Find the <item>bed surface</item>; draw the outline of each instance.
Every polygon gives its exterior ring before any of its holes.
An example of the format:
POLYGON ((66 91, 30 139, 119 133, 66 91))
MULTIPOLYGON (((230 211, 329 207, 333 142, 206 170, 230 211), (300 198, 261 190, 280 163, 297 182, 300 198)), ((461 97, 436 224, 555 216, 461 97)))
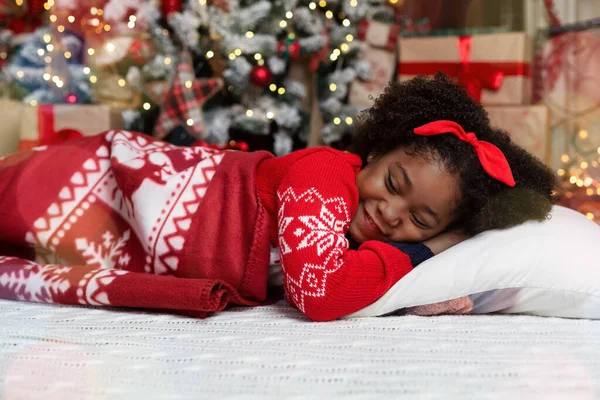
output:
POLYGON ((225 398, 248 399, 277 398, 312 398, 519 399, 600 399, 600 321, 573 320, 520 316, 488 316, 398 317, 355 319, 322 324, 310 323, 284 303, 253 309, 238 309, 202 320, 155 314, 33 304, 0 300, 0 399, 134 399, 225 398))

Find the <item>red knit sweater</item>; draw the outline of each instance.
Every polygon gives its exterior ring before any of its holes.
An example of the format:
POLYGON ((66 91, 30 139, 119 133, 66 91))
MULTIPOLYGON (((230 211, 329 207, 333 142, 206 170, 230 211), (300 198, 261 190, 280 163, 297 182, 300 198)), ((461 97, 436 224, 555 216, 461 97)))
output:
POLYGON ((257 181, 260 199, 272 220, 271 243, 279 247, 283 270, 286 298, 312 320, 321 321, 332 320, 359 310, 371 304, 386 293, 388 289, 412 269, 410 258, 406 254, 387 244, 376 241, 364 242, 357 251, 349 250, 349 244, 345 236, 349 228, 349 224, 357 209, 359 198, 354 180, 362 163, 357 156, 326 148, 316 148, 295 152, 287 156, 263 160, 258 166, 257 181))

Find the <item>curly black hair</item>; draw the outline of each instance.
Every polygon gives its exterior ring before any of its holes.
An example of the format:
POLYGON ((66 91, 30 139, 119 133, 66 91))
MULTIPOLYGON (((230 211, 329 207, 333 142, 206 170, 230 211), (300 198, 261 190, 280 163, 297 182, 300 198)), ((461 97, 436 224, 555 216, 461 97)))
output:
POLYGON ((474 235, 487 230, 508 228, 529 220, 542 220, 546 218, 555 200, 556 178, 552 171, 534 156, 512 142, 506 132, 491 126, 486 110, 468 95, 464 88, 454 83, 446 76, 440 73, 433 78, 419 77, 402 83, 392 82, 375 101, 373 106, 361 113, 351 149, 365 162, 370 153, 384 154, 401 146, 409 154, 440 161, 448 172, 460 176, 460 198, 450 229, 458 229, 469 235, 474 235), (474 132, 478 138, 496 145, 504 154, 509 163, 516 183, 515 187, 509 187, 489 176, 483 169, 471 146, 452 135, 419 136, 413 133, 414 128, 438 120, 451 120, 461 125, 466 132, 474 132))

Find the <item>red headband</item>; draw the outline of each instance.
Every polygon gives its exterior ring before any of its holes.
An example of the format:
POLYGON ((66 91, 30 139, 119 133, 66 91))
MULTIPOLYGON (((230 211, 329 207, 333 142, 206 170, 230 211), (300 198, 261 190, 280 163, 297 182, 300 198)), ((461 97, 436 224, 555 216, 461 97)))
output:
POLYGON ((447 133, 452 133, 461 140, 472 145, 476 153, 483 168, 489 176, 511 187, 515 186, 515 183, 510 166, 504 155, 500 149, 491 143, 484 141, 479 141, 473 132, 466 133, 460 124, 447 120, 438 120, 414 129, 414 134, 425 136, 429 136, 447 133))

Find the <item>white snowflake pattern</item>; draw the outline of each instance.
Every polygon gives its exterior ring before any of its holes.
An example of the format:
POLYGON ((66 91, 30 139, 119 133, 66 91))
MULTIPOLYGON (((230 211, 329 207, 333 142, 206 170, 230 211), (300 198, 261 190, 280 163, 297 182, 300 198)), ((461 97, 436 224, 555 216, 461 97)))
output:
POLYGON ((126 230, 115 242, 115 237, 111 232, 107 231, 102 235, 103 243, 96 243, 85 238, 78 238, 75 242, 76 247, 86 259, 88 265, 93 265, 95 264, 104 268, 123 268, 127 266, 131 258, 128 253, 124 253, 123 249, 130 237, 130 230, 126 230))
MULTIPOLYGON (((297 218, 309 229, 301 233, 306 233, 296 249, 300 249, 316 245, 318 255, 320 256, 328 249, 333 247, 344 246, 347 242, 345 235, 345 231, 348 221, 340 220, 323 204, 321 207, 319 215, 301 216, 297 218)), ((296 230, 296 233, 300 233, 300 230, 296 230)))
POLYGON ((37 265, 31 262, 10 257, 0 258, 0 262, 4 267, 18 266, 18 268, 5 268, 4 273, 0 274, 0 288, 4 288, 11 291, 17 300, 49 303, 53 302, 53 296, 57 294, 63 294, 71 287, 67 275, 71 268, 55 265, 37 265))
POLYGON ((282 268, 286 273, 285 277, 286 297, 292 300, 300 310, 304 311, 305 296, 316 297, 321 297, 325 295, 328 275, 337 271, 343 264, 341 257, 349 245, 345 233, 350 222, 348 209, 345 200, 339 197, 325 198, 313 187, 297 196, 291 187, 282 193, 278 193, 280 204, 278 219, 278 231, 280 251, 282 256, 282 268), (298 251, 308 252, 307 259, 315 259, 309 254, 314 251, 318 257, 318 263, 305 262, 299 272, 286 271, 285 256, 298 251), (286 206, 291 208, 293 204, 300 204, 304 215, 296 217, 286 216, 286 206), (288 227, 291 232, 287 233, 288 227))

